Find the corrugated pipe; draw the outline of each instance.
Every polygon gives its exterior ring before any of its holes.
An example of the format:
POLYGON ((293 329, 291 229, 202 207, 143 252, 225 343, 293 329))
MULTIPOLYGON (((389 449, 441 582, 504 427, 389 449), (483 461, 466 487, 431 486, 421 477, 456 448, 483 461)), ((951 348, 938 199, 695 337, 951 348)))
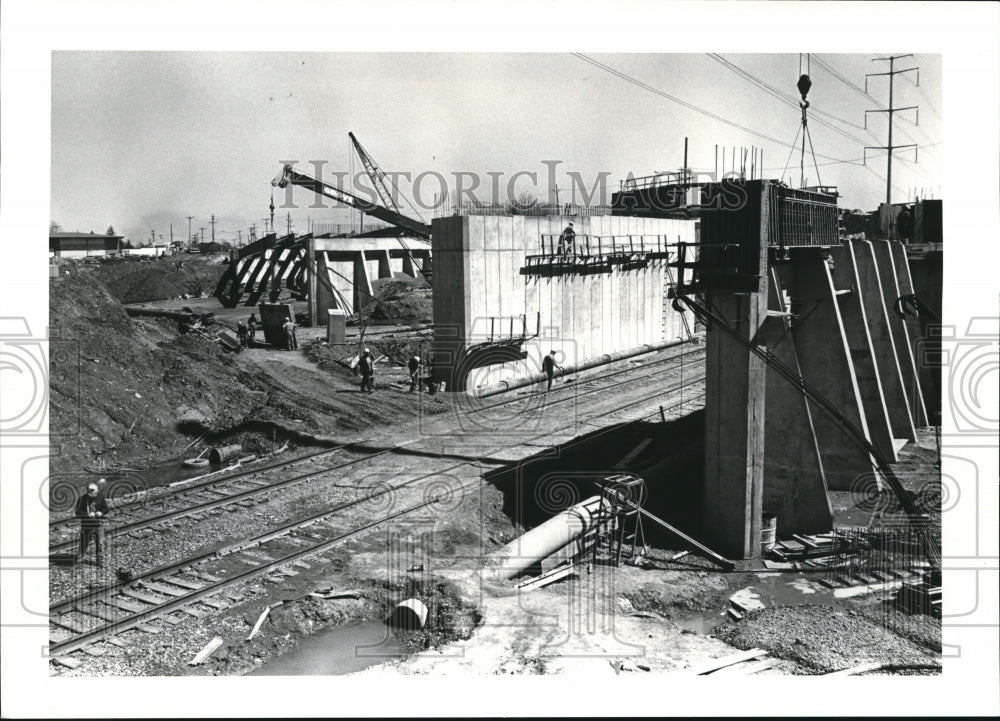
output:
MULTIPOLYGON (((693 334, 690 339, 679 337, 654 344, 646 344, 627 350, 599 356, 586 360, 579 364, 564 366, 561 372, 557 371, 553 377, 562 377, 619 361, 646 354, 655 352, 686 343, 691 343, 704 338, 704 333, 693 334)), ((475 398, 484 398, 540 383, 547 379, 544 373, 539 372, 535 374, 498 382, 477 388, 474 392, 475 398)))

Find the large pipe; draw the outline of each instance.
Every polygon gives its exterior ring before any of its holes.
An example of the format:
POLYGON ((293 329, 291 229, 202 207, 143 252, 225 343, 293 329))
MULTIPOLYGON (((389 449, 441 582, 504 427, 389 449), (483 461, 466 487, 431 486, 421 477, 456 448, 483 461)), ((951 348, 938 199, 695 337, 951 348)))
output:
MULTIPOLYGON (((646 344, 627 350, 595 357, 576 365, 565 366, 562 371, 556 373, 556 377, 569 375, 637 356, 655 352, 703 338, 705 333, 693 334, 691 339, 680 337, 654 344, 646 344)), ((540 372, 532 375, 518 377, 511 380, 504 380, 476 389, 473 394, 477 398, 484 398, 540 383, 548 378, 540 372)))
POLYGON ((594 496, 561 512, 539 526, 527 532, 492 554, 491 558, 500 561, 496 571, 502 578, 509 579, 514 577, 577 540, 593 527, 601 502, 601 496, 594 496))
POLYGON ((235 457, 242 452, 242 446, 237 444, 219 447, 214 447, 210 449, 209 460, 212 465, 217 465, 224 461, 235 457))

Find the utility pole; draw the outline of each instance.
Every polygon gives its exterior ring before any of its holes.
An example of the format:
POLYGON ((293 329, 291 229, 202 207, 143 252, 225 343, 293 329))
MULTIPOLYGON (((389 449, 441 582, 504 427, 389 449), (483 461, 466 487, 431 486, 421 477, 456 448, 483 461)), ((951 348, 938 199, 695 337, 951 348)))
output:
POLYGON ((256 242, 256 224, 251 224, 249 228, 249 242, 256 242))
POLYGON ((291 223, 290 210, 287 214, 287 235, 291 235, 292 231, 291 223))
POLYGON ((215 229, 216 221, 214 215, 212 213, 210 223, 212 232, 211 237, 213 244, 215 241, 215 229))
POLYGON ((151 246, 156 244, 155 243, 155 230, 151 229, 151 246))
POLYGON ((204 227, 200 227, 199 243, 200 242, 204 242, 204 232, 205 228, 204 227))
MULTIPOLYGON (((868 78, 874 76, 889 76, 889 108, 882 110, 865 110, 865 127, 867 130, 867 113, 888 112, 888 146, 865 146, 865 156, 868 149, 881 149, 887 151, 887 169, 886 204, 891 204, 892 164, 893 150, 911 147, 915 148, 915 163, 917 159, 917 144, 893 145, 893 113, 910 110, 916 110, 916 123, 919 124, 919 113, 918 106, 911 106, 900 108, 893 107, 893 88, 895 75, 917 70, 917 83, 919 87, 919 67, 912 67, 900 70, 894 70, 894 60, 912 57, 912 53, 906 55, 875 58, 871 62, 886 61, 890 62, 890 70, 887 72, 866 74, 866 94, 868 78)), ((866 165, 866 156, 864 160, 866 165)))
POLYGON ((191 222, 193 218, 193 216, 187 216, 188 221, 189 225, 188 240, 188 249, 190 249, 191 245, 191 222))
POLYGON ((172 222, 169 224, 170 232, 170 242, 172 246, 173 241, 172 222))
POLYGON ((242 232, 240 228, 238 231, 238 241, 237 246, 238 248, 242 246, 242 232))

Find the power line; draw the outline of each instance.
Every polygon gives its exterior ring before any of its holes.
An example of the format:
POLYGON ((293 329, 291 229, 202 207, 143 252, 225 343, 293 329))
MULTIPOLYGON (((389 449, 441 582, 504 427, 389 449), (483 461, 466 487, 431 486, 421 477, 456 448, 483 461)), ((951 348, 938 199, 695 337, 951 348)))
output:
MULTIPOLYGON (((603 70, 643 89, 727 125, 778 144, 784 147, 794 147, 786 142, 752 129, 711 112, 696 105, 683 100, 667 93, 585 55, 581 53, 571 53, 575 56, 603 70)), ((819 157, 830 160, 843 161, 834 157, 820 154, 819 157)))
POLYGON ((917 153, 917 143, 895 146, 893 144, 893 119, 894 113, 909 110, 916 110, 919 122, 919 110, 917 106, 911 106, 899 108, 893 106, 893 91, 895 75, 917 70, 919 78, 919 69, 915 67, 898 70, 894 70, 894 60, 912 57, 912 53, 900 56, 892 56, 885 58, 875 58, 871 62, 887 61, 891 64, 888 72, 866 74, 866 86, 868 77, 879 76, 889 76, 889 105, 888 109, 866 110, 866 117, 868 112, 884 112, 888 114, 888 146, 875 146, 871 149, 883 149, 887 151, 886 204, 891 204, 892 174, 892 167, 893 151, 898 148, 913 147, 917 153))
MULTIPOLYGON (((708 52, 709 56, 764 91, 791 107, 798 109, 798 101, 768 83, 757 76, 747 71, 720 55, 708 52)), ((866 145, 864 141, 849 133, 840 129, 822 118, 813 116, 813 120, 849 139, 863 146, 866 145)), ((821 110, 812 107, 813 113, 829 117, 839 122, 866 130, 867 129, 821 110)))
MULTIPOLYGON (((886 106, 855 84, 834 68, 827 62, 823 61, 819 56, 815 56, 818 65, 828 72, 832 76, 843 84, 863 97, 869 102, 873 103, 877 108, 882 110, 887 109, 886 106)), ((911 140, 915 140, 906 130, 901 128, 900 131, 904 136, 911 140)), ((926 139, 930 140, 930 136, 918 125, 917 128, 926 139)), ((874 133, 868 131, 870 135, 875 138, 874 133)))

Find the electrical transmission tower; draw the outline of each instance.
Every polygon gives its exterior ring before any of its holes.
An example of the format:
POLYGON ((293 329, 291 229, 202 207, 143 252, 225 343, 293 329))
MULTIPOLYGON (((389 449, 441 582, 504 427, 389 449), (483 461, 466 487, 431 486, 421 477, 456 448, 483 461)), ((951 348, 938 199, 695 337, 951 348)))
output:
POLYGON ((919 67, 913 67, 900 70, 894 70, 894 60, 912 57, 913 54, 876 58, 871 62, 887 61, 891 64, 888 72, 866 74, 866 83, 865 92, 867 93, 868 78, 874 76, 889 76, 889 108, 881 110, 865 110, 865 128, 867 129, 867 114, 883 112, 888 113, 888 146, 866 146, 864 162, 866 165, 866 153, 868 149, 887 150, 886 204, 891 204, 892 168, 893 150, 913 147, 915 151, 914 161, 917 162, 918 147, 915 143, 903 145, 893 145, 893 113, 911 110, 916 110, 916 124, 919 124, 919 111, 918 106, 910 106, 896 109, 893 105, 893 88, 895 75, 917 70, 917 83, 919 87, 919 67))

